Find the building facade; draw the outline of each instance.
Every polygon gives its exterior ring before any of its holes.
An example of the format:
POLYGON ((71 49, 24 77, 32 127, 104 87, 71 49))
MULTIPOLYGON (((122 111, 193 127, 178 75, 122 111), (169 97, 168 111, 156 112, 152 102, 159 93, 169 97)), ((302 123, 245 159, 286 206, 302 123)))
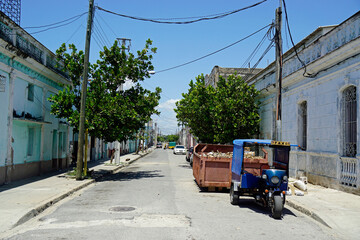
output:
POLYGON ((220 76, 224 77, 225 79, 230 75, 236 74, 236 76, 241 76, 244 80, 250 78, 262 70, 263 69, 256 68, 252 69, 248 68, 225 68, 217 66, 214 66, 210 74, 206 74, 205 77, 205 83, 208 87, 208 85, 213 85, 211 86, 216 87, 220 76))
POLYGON ((283 65, 281 119, 281 125, 277 125, 276 118, 276 105, 277 91, 275 77, 275 63, 273 63, 250 79, 248 84, 254 84, 257 89, 261 91, 261 106, 260 110, 261 124, 261 138, 274 139, 276 131, 280 128, 281 140, 300 145, 302 147, 291 151, 291 176, 307 176, 309 182, 354 193, 360 194, 360 146, 359 142, 360 136, 359 126, 360 108, 359 100, 360 62, 360 11, 353 16, 337 26, 320 27, 307 37, 296 45, 298 55, 302 62, 300 62, 293 48, 286 52, 283 56, 283 65))
POLYGON ((0 127, 0 184, 36 175, 68 166, 69 162, 69 143, 72 139, 72 130, 66 122, 50 114, 51 103, 47 99, 62 89, 64 85, 70 84, 65 73, 58 69, 54 54, 2 13, 0 12, 0 127))

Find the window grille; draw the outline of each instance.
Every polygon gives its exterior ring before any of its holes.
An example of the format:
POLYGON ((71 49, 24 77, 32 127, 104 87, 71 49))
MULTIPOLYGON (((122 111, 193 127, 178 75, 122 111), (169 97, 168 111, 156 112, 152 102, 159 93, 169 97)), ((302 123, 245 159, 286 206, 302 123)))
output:
POLYGON ((355 157, 357 152, 356 148, 357 138, 357 109, 356 90, 356 86, 351 86, 346 89, 343 93, 343 125, 344 123, 343 129, 344 133, 343 134, 343 155, 346 157, 355 157))
POLYGON ((302 136, 301 140, 300 145, 304 151, 307 147, 307 103, 306 101, 300 104, 300 115, 301 129, 300 136, 302 136))

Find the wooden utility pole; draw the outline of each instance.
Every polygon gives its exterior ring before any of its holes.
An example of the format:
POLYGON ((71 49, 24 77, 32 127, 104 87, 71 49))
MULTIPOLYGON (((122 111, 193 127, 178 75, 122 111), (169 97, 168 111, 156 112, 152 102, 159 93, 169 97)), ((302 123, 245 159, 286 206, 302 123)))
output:
POLYGON ((276 83, 278 92, 277 93, 277 101, 276 122, 276 140, 280 141, 282 140, 282 136, 281 111, 281 107, 282 103, 281 102, 282 98, 281 94, 282 88, 282 67, 283 63, 282 54, 282 39, 281 35, 282 21, 282 0, 279 0, 279 7, 276 9, 275 24, 276 33, 275 33, 276 65, 276 83))
POLYGON ((83 162, 83 148, 84 144, 85 114, 86 97, 87 89, 89 60, 90 44, 92 24, 93 18, 94 4, 94 0, 89 0, 89 6, 87 26, 86 34, 85 51, 83 78, 82 82, 81 97, 80 119, 79 126, 78 152, 77 153, 77 165, 76 180, 82 180, 83 162))

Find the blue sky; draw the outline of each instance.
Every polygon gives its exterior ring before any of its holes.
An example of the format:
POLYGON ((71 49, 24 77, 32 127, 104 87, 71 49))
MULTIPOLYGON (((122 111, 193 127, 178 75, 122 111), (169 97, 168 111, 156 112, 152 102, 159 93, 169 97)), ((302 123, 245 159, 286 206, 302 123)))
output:
MULTIPOLYGON (((150 38, 158 51, 154 58, 155 71, 159 71, 185 63, 213 52, 239 40, 269 24, 273 21, 276 9, 279 4, 279 0, 269 0, 253 8, 220 19, 184 25, 162 24, 132 20, 113 15, 99 10, 95 11, 94 32, 91 42, 90 61, 96 61, 101 47, 105 45, 111 45, 116 38, 131 38, 131 51, 135 52, 143 48, 146 40, 150 38)), ((189 82, 201 73, 208 74, 215 65, 223 67, 241 67, 256 46, 264 35, 265 30, 252 37, 216 54, 186 66, 156 74, 143 82, 143 86, 151 90, 158 86, 162 88, 163 92, 159 107, 161 115, 154 118, 163 134, 175 133, 177 126, 175 114, 172 110, 177 100, 181 98, 181 93, 187 92, 189 82)), ((184 0, 180 1, 160 0, 151 1, 147 0, 120 1, 108 0, 95 0, 95 5, 119 13, 127 15, 148 18, 169 18, 201 16, 225 12, 248 6, 263 0, 228 0, 224 1, 206 0, 184 0)), ((360 10, 360 0, 318 0, 314 1, 306 0, 287 0, 286 3, 292 35, 295 43, 300 41, 320 26, 334 25, 342 22, 360 10)), ((61 21, 88 11, 88 0, 65 0, 59 1, 29 0, 22 1, 21 22, 21 27, 31 27, 44 25, 61 21)), ((39 33, 33 35, 36 39, 53 52, 64 42, 73 43, 80 49, 84 49, 87 13, 77 20, 66 26, 39 33)), ((265 57, 258 67, 265 67, 274 60, 274 48, 265 57)), ((291 45, 289 38, 283 32, 283 44, 285 52, 291 45)), ((267 41, 254 58, 251 65, 257 61, 269 42, 267 41)), ((32 33, 40 29, 27 28, 28 33, 32 33)))

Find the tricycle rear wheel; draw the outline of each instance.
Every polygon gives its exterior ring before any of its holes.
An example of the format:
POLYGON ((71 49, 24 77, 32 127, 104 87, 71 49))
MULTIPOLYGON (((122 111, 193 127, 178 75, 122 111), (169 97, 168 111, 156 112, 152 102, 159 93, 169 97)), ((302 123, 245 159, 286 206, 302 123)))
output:
POLYGON ((280 195, 275 195, 274 198, 274 200, 272 208, 272 214, 273 218, 278 219, 280 219, 282 214, 283 206, 283 202, 280 195))
POLYGON ((235 191, 233 186, 231 186, 230 191, 230 203, 233 205, 238 205, 239 203, 239 193, 236 191, 235 191))

